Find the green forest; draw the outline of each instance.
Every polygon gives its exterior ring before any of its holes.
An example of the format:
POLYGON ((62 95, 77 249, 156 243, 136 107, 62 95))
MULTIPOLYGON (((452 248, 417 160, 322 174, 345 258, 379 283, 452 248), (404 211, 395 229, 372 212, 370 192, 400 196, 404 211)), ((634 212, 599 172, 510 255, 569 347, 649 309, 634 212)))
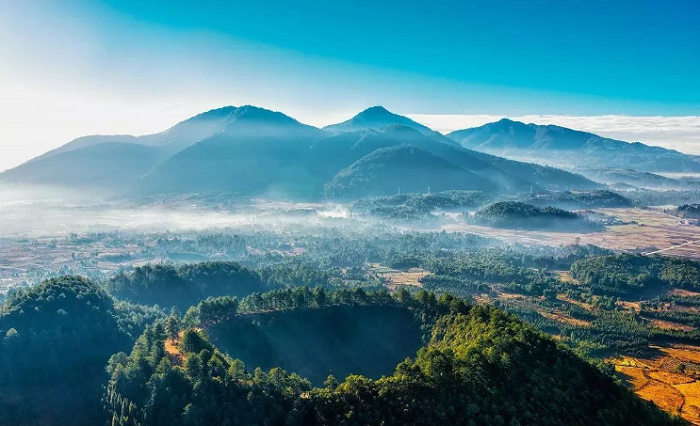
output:
POLYGON ((473 216, 467 216, 467 220, 480 225, 503 228, 550 230, 585 232, 603 228, 601 226, 577 213, 551 206, 541 207, 517 201, 500 201, 484 207, 476 211, 473 216))
MULTIPOLYGON (((359 291, 348 299, 332 294, 320 307, 315 297, 307 298, 304 307, 291 308, 296 311, 311 310, 322 315, 329 304, 384 305, 401 306, 413 312, 429 328, 428 341, 415 356, 398 362, 393 373, 376 380, 353 374, 341 381, 331 375, 318 388, 297 374, 278 368, 248 370, 244 363, 221 352, 204 331, 187 327, 183 330, 179 350, 183 360, 173 359, 165 350, 165 343, 177 330, 161 322, 149 327, 136 343, 130 355, 116 354, 110 361, 111 376, 107 395, 114 425, 197 425, 201 424, 282 425, 375 425, 394 424, 555 425, 566 424, 647 425, 680 424, 650 404, 639 400, 595 368, 521 321, 494 308, 469 306, 457 298, 445 296, 439 298, 424 292, 412 296, 403 291, 395 297, 359 291)), ((294 298, 304 290, 269 297, 269 303, 294 304, 294 298)), ((224 313, 225 321, 229 321, 230 313, 224 313)), ((244 314, 238 307, 236 316, 244 314)))
POLYGON ((612 354, 633 354, 658 341, 694 342, 698 333, 655 328, 650 319, 700 326, 700 315, 666 306, 700 306, 697 297, 668 294, 670 288, 697 290, 699 263, 687 260, 633 255, 617 255, 594 246, 516 247, 471 235, 442 233, 355 235, 307 235, 282 244, 280 238, 261 233, 244 236, 214 236, 194 242, 161 238, 159 246, 235 247, 242 245, 267 247, 268 254, 234 261, 147 265, 126 270, 104 281, 72 276, 48 279, 39 285, 11 292, 0 310, 0 387, 0 424, 115 425, 344 424, 459 424, 548 425, 683 424, 626 391, 601 359, 612 354), (372 268, 375 262, 401 273, 417 268, 424 272, 418 287, 407 285, 387 292, 387 279, 372 268), (637 311, 623 310, 620 300, 644 299, 637 311), (293 258, 269 253, 301 246, 305 250, 293 258), (573 321, 558 321, 542 312, 568 317, 573 321), (576 283, 561 278, 561 271, 567 271, 576 283))

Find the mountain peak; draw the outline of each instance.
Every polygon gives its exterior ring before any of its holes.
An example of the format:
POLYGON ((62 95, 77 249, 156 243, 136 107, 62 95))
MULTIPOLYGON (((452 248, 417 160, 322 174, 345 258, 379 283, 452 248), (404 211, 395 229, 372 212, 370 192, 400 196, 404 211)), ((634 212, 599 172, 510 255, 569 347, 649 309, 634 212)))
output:
POLYGON ((187 120, 187 121, 191 120, 212 119, 217 119, 225 117, 237 110, 237 107, 229 105, 223 107, 212 109, 208 111, 199 114, 187 120))
POLYGON ((251 105, 245 105, 236 109, 236 110, 232 117, 236 120, 244 119, 245 120, 264 121, 273 124, 300 124, 298 121, 282 113, 251 105))
POLYGON ((648 146, 641 143, 631 143, 600 136, 589 132, 577 130, 553 124, 528 124, 504 118, 503 119, 477 127, 452 132, 448 136, 464 147, 496 155, 505 155, 509 158, 524 161, 530 161, 534 158, 543 164, 558 167, 590 167, 592 163, 605 168, 631 168, 639 171, 680 170, 700 170, 700 163, 695 157, 661 147, 648 146), (562 155, 563 150, 577 155, 562 155), (664 163, 663 169, 659 168, 660 163, 664 163))
POLYGON ((382 106, 377 105, 368 108, 362 111, 348 120, 340 123, 327 126, 323 129, 338 133, 368 130, 378 130, 390 125, 400 125, 418 130, 420 132, 427 135, 437 136, 432 130, 425 126, 418 123, 407 117, 393 113, 382 106))
POLYGON ((378 106, 373 106, 366 109, 357 114, 354 118, 375 119, 397 117, 401 117, 389 111, 383 106, 377 105, 378 106))

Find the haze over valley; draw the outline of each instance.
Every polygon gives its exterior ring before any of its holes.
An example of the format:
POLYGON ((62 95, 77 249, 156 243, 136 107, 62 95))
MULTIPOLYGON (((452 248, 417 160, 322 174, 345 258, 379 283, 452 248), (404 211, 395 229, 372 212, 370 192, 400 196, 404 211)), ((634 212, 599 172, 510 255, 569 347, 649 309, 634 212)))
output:
POLYGON ((138 2, 130 0, 0 2, 0 92, 0 426, 495 426, 700 426, 700 154, 699 27, 697 2, 445 2, 280 2, 138 2))

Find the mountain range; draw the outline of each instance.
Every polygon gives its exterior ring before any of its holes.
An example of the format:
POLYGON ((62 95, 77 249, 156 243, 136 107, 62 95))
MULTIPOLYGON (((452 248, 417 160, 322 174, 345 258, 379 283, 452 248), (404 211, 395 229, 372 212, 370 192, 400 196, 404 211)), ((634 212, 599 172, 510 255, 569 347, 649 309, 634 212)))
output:
POLYGON ((228 106, 203 113, 179 123, 164 132, 139 137, 124 135, 82 137, 0 174, 0 181, 58 185, 81 188, 95 188, 128 197, 156 194, 225 191, 247 195, 308 199, 354 199, 372 195, 389 195, 398 192, 418 192, 458 189, 508 193, 538 190, 590 189, 602 186, 589 178, 571 171, 584 163, 590 167, 592 161, 601 161, 601 167, 624 167, 607 163, 634 163, 644 169, 700 171, 697 157, 637 143, 631 144, 556 126, 540 126, 507 120, 443 135, 406 117, 392 113, 380 106, 371 107, 344 122, 319 129, 302 123, 282 113, 248 105, 239 107, 228 106), (517 161, 534 157, 538 163, 550 163, 562 168, 517 161))
POLYGON ((700 172, 700 156, 689 155, 673 150, 650 146, 637 142, 631 143, 603 137, 593 134, 554 125, 544 125, 528 124, 503 118, 505 119, 478 127, 455 131, 447 135, 464 147, 522 161, 532 161, 572 170, 579 167, 592 168, 632 169, 643 172, 700 172))

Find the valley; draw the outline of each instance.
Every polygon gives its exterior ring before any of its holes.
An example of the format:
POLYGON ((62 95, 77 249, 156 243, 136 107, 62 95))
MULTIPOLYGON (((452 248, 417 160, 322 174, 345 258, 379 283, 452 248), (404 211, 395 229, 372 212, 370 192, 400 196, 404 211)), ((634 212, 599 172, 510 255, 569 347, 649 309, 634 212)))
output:
POLYGON ((687 0, 672 2, 485 2, 211 1, 184 2, 0 0, 0 93, 0 426, 700 426, 700 94, 697 82, 700 3, 687 0))
MULTIPOLYGON (((75 206, 42 216, 34 214, 32 228, 14 227, 15 231, 0 239, 0 292, 5 292, 18 283, 37 283, 43 279, 65 273, 77 273, 95 278, 104 277, 125 269, 150 263, 214 260, 240 260, 273 253, 283 256, 301 255, 306 248, 289 246, 285 248, 230 245, 237 235, 268 229, 273 226, 280 231, 296 227, 297 220, 304 220, 307 232, 318 233, 350 227, 360 232, 400 230, 433 232, 440 231, 467 233, 521 245, 543 245, 555 247, 577 244, 589 244, 612 250, 633 253, 646 253, 700 259, 700 227, 664 212, 664 207, 641 208, 596 208, 592 212, 616 219, 619 224, 606 225, 604 229, 587 232, 575 232, 495 228, 462 222, 459 216, 437 212, 434 220, 414 222, 407 226, 400 223, 386 223, 381 219, 351 214, 348 207, 340 204, 276 203, 260 200, 237 209, 171 204, 167 211, 159 206, 132 208, 121 206, 75 206), (223 235, 209 246, 200 242, 210 234, 223 235), (52 226, 57 214, 65 216, 60 227, 52 226)), ((0 219, 7 224, 24 219, 24 212, 6 208, 0 211, 0 219)), ((398 277, 398 284, 416 279, 398 277)))
POLYGON ((700 227, 682 218, 672 216, 664 212, 664 206, 645 208, 614 208, 592 209, 593 212, 610 217, 617 218, 620 224, 607 225, 604 230, 589 232, 553 232, 529 230, 500 229, 463 223, 443 225, 442 229, 451 232, 467 232, 485 236, 495 237, 521 244, 541 244, 555 246, 573 244, 590 244, 613 250, 625 252, 639 252, 682 257, 700 260, 700 227))

